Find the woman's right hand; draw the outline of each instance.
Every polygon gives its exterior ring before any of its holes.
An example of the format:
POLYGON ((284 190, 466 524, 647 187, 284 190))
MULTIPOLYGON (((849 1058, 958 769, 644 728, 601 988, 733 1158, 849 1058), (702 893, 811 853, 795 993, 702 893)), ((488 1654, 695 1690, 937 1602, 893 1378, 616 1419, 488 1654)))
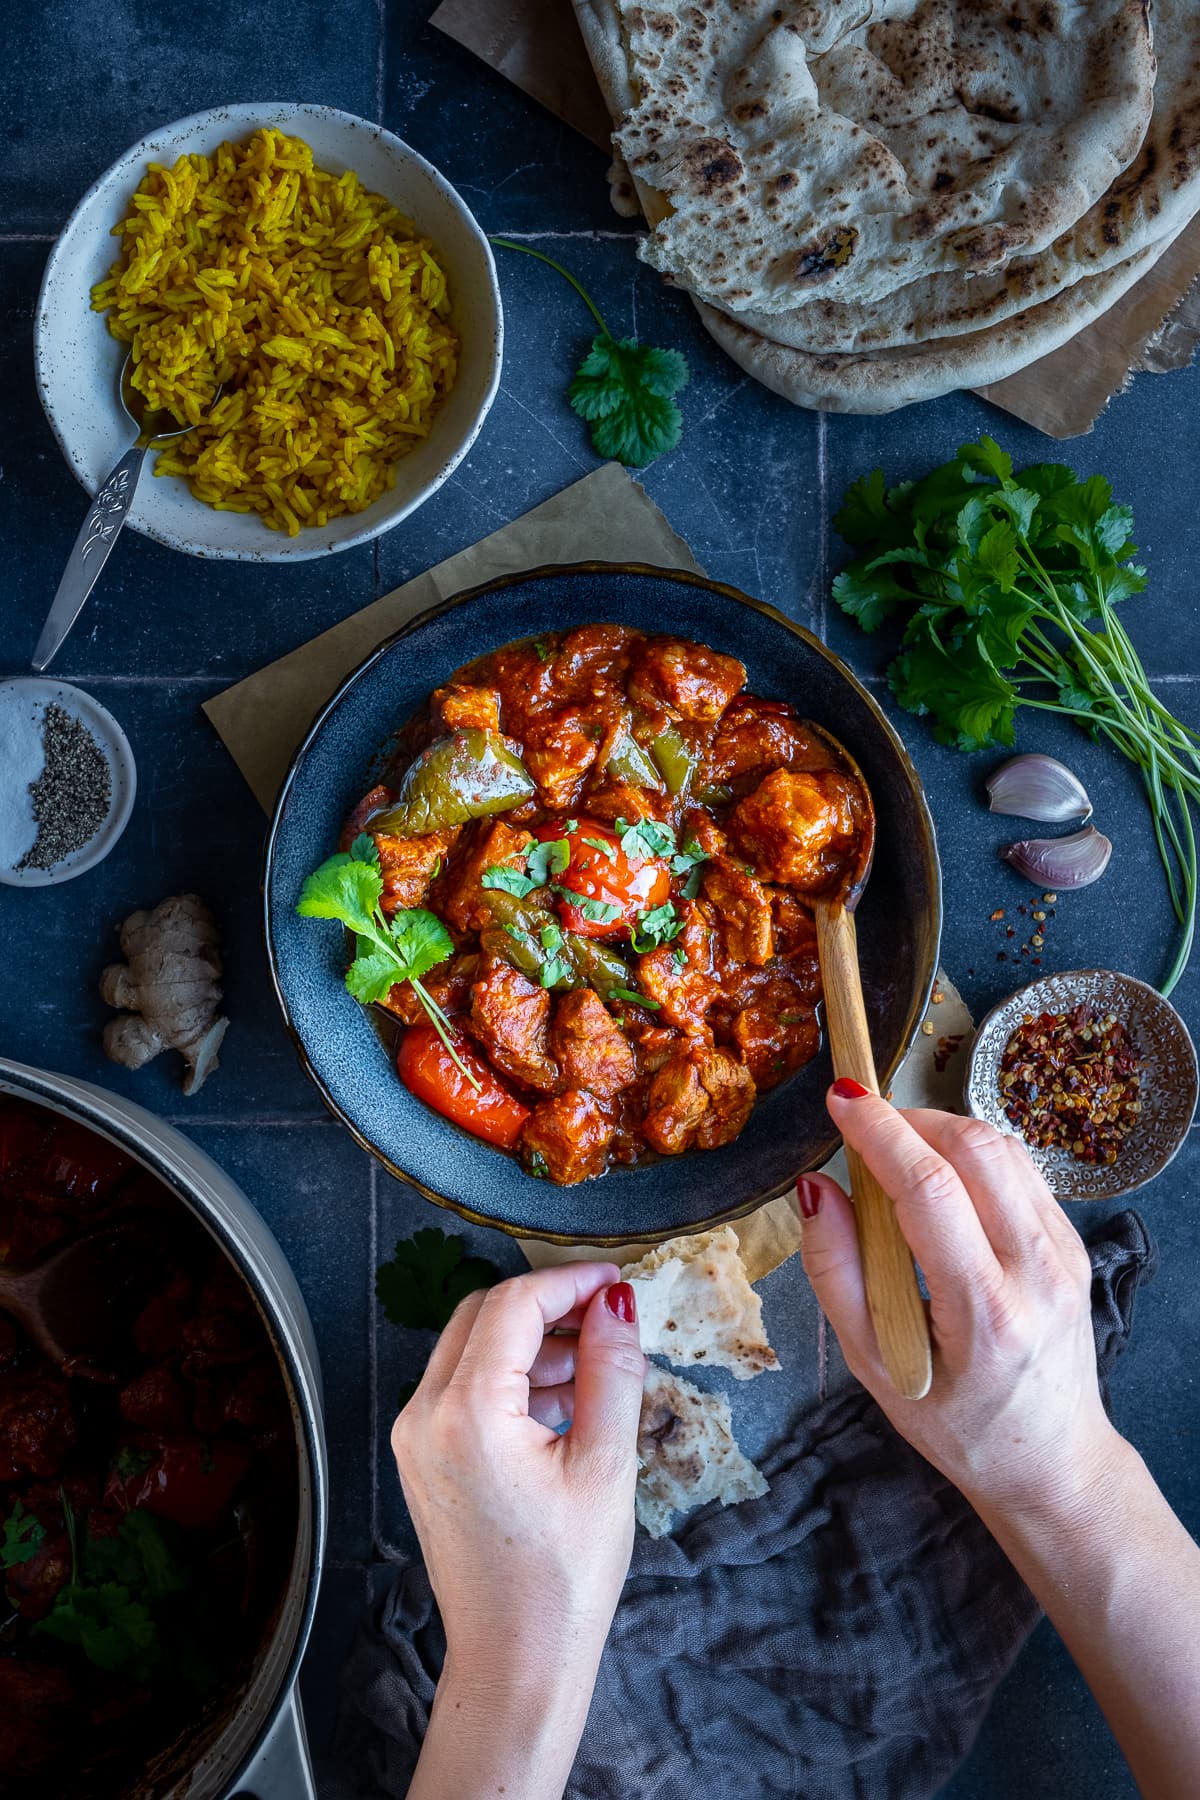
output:
POLYGON ((828 1106, 838 1128, 895 1201, 898 1223, 928 1283, 933 1354, 933 1382, 927 1397, 913 1402, 896 1394, 880 1358, 864 1290, 852 1205, 840 1187, 826 1176, 811 1176, 800 1185, 804 1266, 854 1375, 867 1387, 899 1432, 985 1513, 1067 1508, 1088 1489, 1122 1443, 1105 1414, 1099 1391, 1090 1309, 1090 1264, 1082 1240, 1048 1189, 1023 1145, 982 1122, 932 1111, 899 1111, 874 1094, 839 1094, 835 1085, 828 1106))

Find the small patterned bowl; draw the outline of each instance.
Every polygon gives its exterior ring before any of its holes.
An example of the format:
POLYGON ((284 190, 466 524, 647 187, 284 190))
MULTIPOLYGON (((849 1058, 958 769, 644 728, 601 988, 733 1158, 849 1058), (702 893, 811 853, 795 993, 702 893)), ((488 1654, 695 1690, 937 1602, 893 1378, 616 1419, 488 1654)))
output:
POLYGON ((964 1096, 967 1111, 1012 1136, 1018 1135, 1005 1117, 999 1089, 1000 1063, 1009 1038, 1027 1013, 1067 1012, 1083 1001, 1115 1015, 1129 1027, 1139 1043, 1143 1110, 1138 1127, 1125 1142, 1113 1165, 1093 1165, 1078 1160, 1067 1151, 1028 1148, 1049 1186, 1060 1201, 1111 1200, 1151 1182, 1172 1161, 1188 1135, 1200 1090, 1196 1051, 1185 1023, 1174 1007, 1158 991, 1132 976, 1100 969, 1085 969, 1045 976, 1012 994, 985 1017, 977 1033, 966 1072, 964 1096))

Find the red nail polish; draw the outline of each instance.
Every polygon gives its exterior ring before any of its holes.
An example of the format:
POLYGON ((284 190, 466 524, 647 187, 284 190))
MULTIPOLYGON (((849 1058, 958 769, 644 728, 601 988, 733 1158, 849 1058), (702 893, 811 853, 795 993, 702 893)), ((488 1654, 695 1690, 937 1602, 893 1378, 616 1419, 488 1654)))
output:
POLYGON ((636 1302, 632 1286, 626 1282, 620 1282, 609 1287, 605 1296, 605 1303, 612 1314, 624 1324, 635 1324, 637 1320, 636 1302))
POLYGON ((819 1185, 801 1177, 797 1184, 798 1201, 802 1219, 813 1220, 820 1210, 822 1191, 819 1185))
POLYGON ((850 1099, 866 1097, 870 1090, 854 1079, 846 1077, 836 1079, 832 1085, 832 1091, 835 1096, 842 1099, 850 1099))

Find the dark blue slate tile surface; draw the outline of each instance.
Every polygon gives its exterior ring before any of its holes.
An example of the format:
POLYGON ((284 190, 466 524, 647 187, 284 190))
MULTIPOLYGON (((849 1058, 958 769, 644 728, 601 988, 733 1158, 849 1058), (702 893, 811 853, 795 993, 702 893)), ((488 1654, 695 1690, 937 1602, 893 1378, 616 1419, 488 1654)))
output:
MULTIPOLYGON (((503 389, 472 455, 429 505, 371 549, 281 571, 195 563, 128 536, 55 670, 86 683, 130 731, 142 782, 133 821, 117 852, 88 879, 37 896, 0 888, 0 1045, 6 1053, 94 1078, 179 1121, 235 1174, 278 1233, 307 1294, 324 1360, 334 1480, 331 1562, 304 1685, 314 1744, 328 1742, 334 1674, 363 1598, 413 1546, 386 1443, 398 1390, 419 1371, 429 1340, 381 1321, 372 1292, 375 1263, 399 1237, 429 1222, 457 1228, 409 1188, 382 1175, 323 1112, 277 1020, 260 944, 257 885, 264 821, 198 709, 207 695, 535 504, 595 465, 585 428, 565 404, 564 388, 592 333, 587 312, 553 272, 512 252, 497 251, 509 332, 503 389), (219 1073, 194 1102, 183 1101, 166 1061, 131 1076, 102 1060, 96 975, 114 951, 112 928, 131 908, 192 885, 208 896, 225 935, 232 1028, 219 1073)), ((0 535, 8 551, 0 603, 0 674, 22 672, 80 520, 84 497, 63 464, 35 400, 29 353, 30 318, 49 241, 88 182, 145 129, 213 102, 289 94, 381 118, 460 184, 485 226, 561 256, 588 285, 612 329, 683 348, 691 366, 684 444, 641 478, 708 569, 820 629, 880 691, 887 651, 833 613, 825 594, 843 552, 827 521, 848 480, 877 461, 894 477, 917 475, 986 428, 1022 459, 1059 455, 1080 471, 1103 469, 1135 510, 1152 589, 1126 616, 1164 698, 1199 725, 1200 626, 1193 592, 1200 528, 1193 492, 1200 372, 1137 378, 1088 438, 1058 448, 969 395, 881 419, 815 418, 751 384, 712 347, 689 303, 636 261, 630 226, 608 211, 603 157, 427 25, 431 0, 350 0, 335 9, 267 0, 250 11, 216 0, 198 30, 194 8, 119 0, 98 19, 40 1, 9 19, 0 102, 10 133, 0 213, 0 535)), ((1200 1419, 1193 1371, 1200 1316, 1194 1272, 1199 1145, 1196 1140, 1138 1203, 1162 1245, 1163 1270, 1141 1301, 1135 1341, 1114 1382, 1115 1412, 1191 1528, 1200 1527, 1200 1419)), ((995 854, 1022 826, 988 816, 979 795, 988 760, 936 747, 922 722, 894 713, 927 782, 948 863, 945 962, 978 1012, 1025 977, 1023 905, 1035 897, 995 854)), ((1069 1793, 1133 1794, 1100 1716, 1052 1631, 1043 1627, 1017 1664, 968 1764, 948 1789, 954 1800, 1056 1800, 1069 1793)), ((1043 959, 1046 968, 1106 962, 1153 978, 1163 970, 1173 932, 1136 776, 1065 725, 1021 725, 1020 747, 1051 749, 1080 770, 1117 852, 1105 883, 1060 902, 1043 959)), ((847 1379, 835 1344, 825 1345, 804 1275, 794 1260, 764 1283, 764 1303, 786 1370, 733 1395, 744 1440, 757 1451, 825 1385, 847 1379)), ((520 1252, 495 1234, 468 1232, 472 1247, 513 1269, 520 1252)), ((1198 975, 1188 975, 1177 996, 1196 1023, 1198 975)))

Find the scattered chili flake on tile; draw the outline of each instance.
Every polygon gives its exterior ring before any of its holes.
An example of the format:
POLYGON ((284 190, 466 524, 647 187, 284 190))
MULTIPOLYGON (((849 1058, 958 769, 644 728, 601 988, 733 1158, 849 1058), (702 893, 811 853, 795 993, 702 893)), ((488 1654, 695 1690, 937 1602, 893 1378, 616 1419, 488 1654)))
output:
POLYGON ((1136 1037, 1113 1013, 1101 1015, 1093 1005, 1083 1001, 1068 1013, 1028 1013, 1009 1038, 1000 1063, 999 1091, 1007 1119, 1035 1148, 1068 1150, 1079 1162, 1114 1164, 1124 1141, 1136 1127, 1142 1111, 1139 1049, 1136 1037))
POLYGON ((933 1005, 939 1005, 944 1002, 945 996, 943 992, 939 990, 934 992, 931 999, 933 1005))
POLYGON ((963 1034, 948 1034, 940 1037, 934 1053, 934 1066, 938 1073, 944 1072, 950 1060, 957 1051, 963 1040, 963 1034))
POLYGON ((1055 903, 1058 897, 1056 893, 1052 892, 1043 893, 1043 902, 1048 905, 1055 903))
POLYGON ((990 917, 991 921, 997 921, 1005 918, 1005 913, 1003 908, 998 908, 991 913, 990 917))
POLYGON ((932 1036, 934 1031, 934 1026, 930 1021, 926 1020, 922 1023, 921 1029, 922 1033, 927 1036, 932 1036))

